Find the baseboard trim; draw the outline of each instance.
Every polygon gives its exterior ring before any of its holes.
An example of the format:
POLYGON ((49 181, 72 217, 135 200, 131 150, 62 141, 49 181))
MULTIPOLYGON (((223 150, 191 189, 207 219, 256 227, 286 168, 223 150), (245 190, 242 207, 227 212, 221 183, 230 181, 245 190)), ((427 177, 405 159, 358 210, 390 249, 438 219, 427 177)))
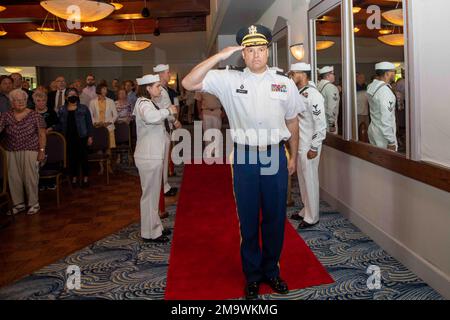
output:
POLYGON ((382 248, 405 266, 439 293, 446 299, 450 299, 450 278, 432 264, 405 246, 397 240, 373 224, 361 215, 353 210, 346 204, 335 198, 323 188, 320 188, 321 199, 325 200, 332 207, 341 213, 364 233, 377 243, 382 248))

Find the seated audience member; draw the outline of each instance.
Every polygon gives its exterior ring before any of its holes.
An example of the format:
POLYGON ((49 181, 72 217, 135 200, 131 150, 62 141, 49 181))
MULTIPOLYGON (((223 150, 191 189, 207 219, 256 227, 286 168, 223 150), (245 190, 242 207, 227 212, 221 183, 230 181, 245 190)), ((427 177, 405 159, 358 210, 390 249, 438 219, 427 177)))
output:
POLYGON ((86 187, 89 185, 88 180, 89 173, 88 156, 88 147, 93 143, 93 125, 90 112, 88 107, 80 103, 78 91, 74 88, 70 88, 66 90, 66 103, 60 109, 58 113, 59 122, 56 127, 58 131, 62 132, 66 139, 67 145, 67 153, 68 167, 71 177, 73 186, 77 185, 81 166, 81 172, 83 179, 81 183, 81 187, 86 187))
POLYGON ((46 134, 45 127, 45 123, 42 117, 36 111, 27 108, 28 94, 21 89, 15 89, 10 92, 9 96, 12 106, 11 110, 0 115, 0 132, 5 131, 5 146, 7 158, 9 188, 13 205, 12 210, 7 213, 14 215, 24 211, 28 205, 28 210, 27 214, 32 215, 38 213, 40 209, 38 195, 39 167, 36 163, 44 161, 45 157, 46 134))

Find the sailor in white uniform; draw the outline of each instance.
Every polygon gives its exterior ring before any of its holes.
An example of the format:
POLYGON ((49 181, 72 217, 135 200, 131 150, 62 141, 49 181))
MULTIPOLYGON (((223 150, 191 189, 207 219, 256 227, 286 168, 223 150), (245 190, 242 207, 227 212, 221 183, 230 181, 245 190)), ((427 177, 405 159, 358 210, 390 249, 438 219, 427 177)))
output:
POLYGON ((323 96, 325 100, 325 109, 327 124, 327 131, 331 133, 338 134, 338 121, 339 111, 340 95, 339 90, 335 84, 334 66, 326 66, 318 70, 321 79, 316 87, 323 96))
POLYGON ((327 127, 325 113, 324 98, 317 89, 314 83, 310 81, 311 73, 311 65, 304 63, 296 63, 291 66, 290 75, 299 89, 299 93, 305 102, 306 112, 299 114, 299 132, 300 136, 297 172, 302 201, 304 205, 303 209, 298 214, 294 214, 290 217, 301 222, 297 228, 304 229, 312 226, 319 221, 320 198, 319 189, 319 179, 318 172, 322 143, 326 136, 326 131, 327 127))
MULTIPOLYGON (((169 163, 171 140, 171 131, 175 128, 179 128, 182 124, 173 116, 169 116, 169 126, 170 130, 166 132, 165 141, 166 146, 165 150, 163 174, 164 188, 164 196, 173 196, 177 194, 178 189, 174 187, 172 188, 168 182, 169 168, 169 163)), ((155 101, 159 108, 166 109, 175 104, 175 100, 173 104, 168 91, 164 86, 167 86, 168 81, 167 77, 170 77, 169 65, 165 64, 159 64, 153 68, 153 71, 160 76, 160 79, 165 78, 162 82, 161 91, 161 95, 155 101)))
POLYGON ((158 75, 145 75, 144 77, 137 79, 138 86, 138 96, 133 113, 136 119, 137 141, 136 147, 134 155, 136 165, 138 169, 141 183, 142 193, 140 202, 141 224, 141 237, 146 242, 157 242, 162 243, 170 241, 167 235, 170 235, 170 229, 164 230, 158 213, 160 193, 162 180, 163 161, 166 148, 165 140, 167 123, 167 119, 171 116, 176 115, 177 109, 174 105, 164 109, 158 107, 152 100, 160 96, 161 92, 161 87, 158 75))
POLYGON ((396 120, 395 116, 396 96, 393 91, 391 85, 395 79, 395 64, 388 62, 382 62, 375 65, 375 67, 377 78, 367 87, 367 93, 370 109, 371 122, 368 129, 368 134, 370 143, 379 147, 391 150, 392 151, 397 151, 398 147, 396 132, 396 120))

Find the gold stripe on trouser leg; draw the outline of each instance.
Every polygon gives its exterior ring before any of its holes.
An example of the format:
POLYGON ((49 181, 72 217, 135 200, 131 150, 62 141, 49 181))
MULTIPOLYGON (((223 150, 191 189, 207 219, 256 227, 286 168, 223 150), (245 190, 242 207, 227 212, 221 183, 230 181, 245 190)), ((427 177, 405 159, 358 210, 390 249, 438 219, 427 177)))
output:
POLYGON ((242 240, 241 227, 239 215, 237 206, 237 202, 234 190, 234 176, 233 167, 234 153, 235 151, 233 146, 233 149, 231 153, 230 154, 229 161, 230 159, 231 173, 232 185, 233 195, 235 203, 236 212, 238 221, 239 228, 240 242, 240 248, 242 245, 242 240))
MULTIPOLYGON (((295 203, 294 202, 292 199, 292 183, 291 176, 288 175, 288 181, 287 202, 287 206, 291 206, 295 203)), ((284 146, 285 150, 286 158, 287 156, 287 160, 289 163, 290 155, 286 147, 287 146, 284 146)))

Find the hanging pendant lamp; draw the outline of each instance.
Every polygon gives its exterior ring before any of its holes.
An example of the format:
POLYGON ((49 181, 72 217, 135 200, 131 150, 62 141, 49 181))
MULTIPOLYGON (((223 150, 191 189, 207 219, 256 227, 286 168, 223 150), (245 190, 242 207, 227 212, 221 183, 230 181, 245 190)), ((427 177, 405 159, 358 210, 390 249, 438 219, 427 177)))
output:
MULTIPOLYGON (((115 45, 121 49, 128 51, 140 51, 145 49, 151 46, 152 43, 150 41, 142 40, 138 40, 137 41, 135 32, 134 23, 135 22, 131 21, 132 29, 132 36, 131 40, 126 40, 118 41, 114 42, 115 45)), ((124 40, 127 34, 128 30, 128 29, 124 36, 124 40)))
POLYGON ((25 35, 34 41, 42 45, 49 46, 53 46, 57 47, 66 46, 73 44, 80 40, 82 36, 74 33, 62 32, 58 19, 53 19, 54 23, 53 27, 45 27, 45 23, 47 19, 48 13, 41 27, 36 31, 25 32, 25 35), (56 28, 57 24, 59 31, 54 31, 56 28))
POLYGON ((79 8, 79 22, 92 22, 97 21, 103 19, 112 13, 116 9, 113 5, 101 1, 85 0, 48 0, 44 1, 40 1, 40 5, 49 12, 56 16, 65 20, 73 20, 73 16, 78 12, 70 10, 70 8, 79 8))

